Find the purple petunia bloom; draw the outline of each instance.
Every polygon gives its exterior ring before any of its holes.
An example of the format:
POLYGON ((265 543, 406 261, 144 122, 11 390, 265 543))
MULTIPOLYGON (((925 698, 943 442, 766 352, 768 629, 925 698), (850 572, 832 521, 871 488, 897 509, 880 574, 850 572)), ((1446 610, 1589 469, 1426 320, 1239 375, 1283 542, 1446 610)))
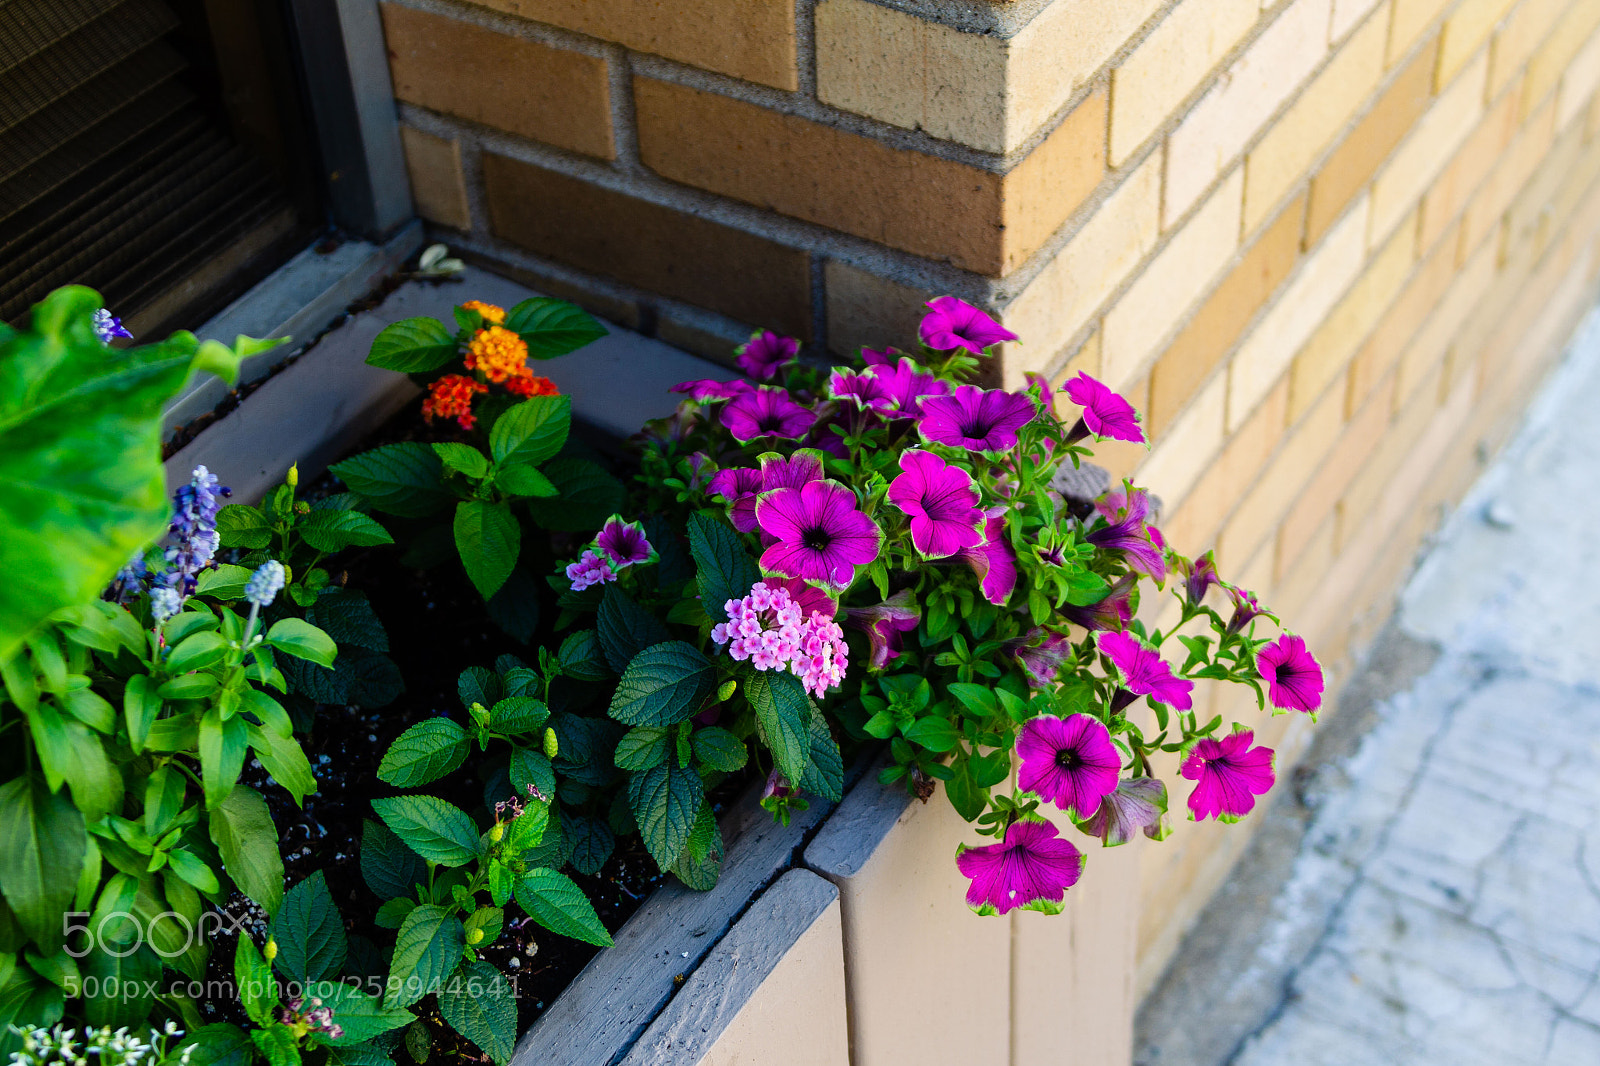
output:
POLYGON ((829 395, 833 400, 849 402, 862 409, 877 411, 892 406, 892 399, 881 380, 872 373, 854 371, 843 368, 834 368, 829 377, 829 395))
POLYGON ((760 493, 780 488, 798 488, 812 481, 821 480, 823 472, 823 455, 814 449, 798 449, 787 459, 776 453, 764 453, 760 458, 760 469, 739 468, 717 472, 710 483, 711 490, 730 502, 730 522, 741 532, 754 532, 758 527, 755 510, 760 493))
POLYGON ((1121 762, 1106 726, 1091 715, 1078 713, 1062 718, 1047 715, 1030 719, 1024 724, 1015 745, 1019 758, 1018 787, 1036 793, 1077 819, 1087 818, 1097 811, 1105 797, 1117 788, 1121 762))
POLYGON ((1029 396, 998 390, 986 390, 973 385, 960 385, 952 396, 930 396, 921 400, 923 415, 917 426, 926 440, 952 447, 958 447, 973 451, 1007 451, 1017 444, 1017 431, 1035 417, 1035 405, 1029 396))
POLYGON ((1016 559, 1005 537, 1004 510, 1000 509, 987 517, 984 528, 984 541, 977 547, 959 550, 954 557, 968 563, 979 578, 982 592, 989 602, 1002 607, 1017 584, 1017 570, 1016 559))
POLYGON ((1300 636, 1283 634, 1257 652, 1257 669, 1268 685, 1269 702, 1276 708, 1314 712, 1321 706, 1324 683, 1323 670, 1300 636))
POLYGON ((911 591, 907 589, 896 593, 883 602, 873 607, 847 609, 846 625, 867 632, 871 646, 870 665, 872 669, 882 669, 901 654, 903 633, 914 631, 920 623, 921 612, 912 599, 911 591))
POLYGON ((880 383, 888 401, 876 408, 879 414, 890 419, 921 418, 922 412, 921 399, 932 396, 947 396, 950 391, 950 385, 919 366, 909 358, 901 358, 897 362, 877 364, 869 368, 868 373, 880 383))
POLYGON ((133 335, 124 326, 121 320, 114 316, 107 308, 100 308, 94 313, 92 324, 97 337, 102 344, 108 345, 116 338, 131 339, 133 335))
POLYGON ((1042 910, 1052 914, 1060 911, 1066 890, 1078 882, 1084 865, 1084 855, 1068 841, 1060 839, 1057 827, 1044 821, 1019 821, 1009 825, 1002 843, 976 847, 962 847, 957 856, 958 869, 972 881, 966 896, 967 903, 981 914, 1003 914, 1018 908, 1042 910))
POLYGON ((901 355, 899 351, 891 346, 880 351, 864 347, 860 350, 864 361, 869 367, 880 365, 892 366, 901 355))
POLYGON ((1097 510, 1106 516, 1108 524, 1088 533, 1084 539, 1102 549, 1122 552, 1130 568, 1146 575, 1159 583, 1167 576, 1162 543, 1158 545, 1146 523, 1149 513, 1148 495, 1142 490, 1124 487, 1107 493, 1096 504, 1097 510))
POLYGON ((1099 649, 1110 658, 1123 677, 1124 686, 1135 695, 1144 695, 1178 710, 1190 710, 1192 706, 1191 692, 1194 686, 1192 681, 1173 675, 1170 666, 1155 649, 1145 645, 1132 634, 1125 632, 1102 632, 1096 638, 1099 649))
POLYGON ((741 369, 752 378, 769 381, 781 367, 795 360, 798 350, 798 341, 793 338, 783 337, 767 330, 759 330, 743 345, 736 350, 737 362, 741 369))
MULTIPOLYGON (((1065 383, 1064 390, 1071 401, 1083 408, 1082 423, 1088 432, 1100 437, 1145 444, 1147 438, 1139 424, 1138 414, 1128 401, 1105 385, 1080 371, 1078 376, 1065 383)), ((1075 439, 1081 438, 1083 434, 1075 431, 1071 436, 1075 439)))
POLYGON ((926 558, 946 558, 965 548, 975 547, 983 541, 984 514, 978 507, 980 495, 970 473, 923 449, 909 449, 900 456, 899 465, 902 471, 888 487, 888 500, 909 516, 913 547, 926 558))
POLYGON ((755 513, 761 530, 777 540, 760 556, 762 571, 840 588, 847 587, 854 579, 856 566, 869 564, 878 557, 883 535, 877 524, 860 510, 854 492, 833 480, 811 482, 800 488, 781 488, 761 494, 755 513))
POLYGON ((1030 687, 1044 689, 1055 682, 1061 666, 1071 653, 1071 641, 1065 636, 1035 626, 1019 641, 1008 642, 1007 646, 1028 676, 1030 687))
POLYGON ((582 591, 590 587, 615 581, 617 577, 608 560, 592 550, 585 550, 579 560, 567 566, 565 570, 572 591, 582 591))
POLYGON ((1133 602, 1136 589, 1136 578, 1131 574, 1126 574, 1112 585, 1107 595, 1096 603, 1085 606, 1063 604, 1058 611, 1065 619, 1090 631, 1123 630, 1131 620, 1135 612, 1133 602))
POLYGON ((1131 778, 1120 782, 1091 817, 1077 822, 1078 828, 1086 834, 1100 838, 1103 846, 1112 847, 1127 843, 1140 831, 1153 840, 1162 840, 1166 835, 1164 820, 1168 803, 1167 791, 1164 782, 1153 778, 1131 778))
POLYGON ((928 302, 930 313, 923 318, 918 331, 923 341, 931 349, 944 351, 962 348, 981 356, 985 349, 1000 342, 1018 340, 1017 335, 1005 329, 985 312, 954 297, 944 296, 928 302))
POLYGON ((648 540, 641 524, 624 522, 619 515, 612 515, 606 522, 596 539, 595 546, 616 571, 630 566, 654 561, 658 555, 648 540))
POLYGON ((722 424, 736 440, 743 444, 764 435, 798 440, 813 426, 817 416, 813 411, 795 402, 785 389, 763 386, 753 391, 734 397, 722 411, 722 424))
POLYGON ((669 391, 688 395, 691 399, 704 403, 729 400, 754 391, 754 387, 746 379, 734 379, 726 381, 711 379, 697 379, 679 383, 671 387, 669 391))
POLYGON ((1228 633, 1238 633, 1256 617, 1263 616, 1276 620, 1268 610, 1262 606, 1254 593, 1237 586, 1223 585, 1234 605, 1234 613, 1229 622, 1227 628, 1228 633))
POLYGON ((786 458, 777 453, 764 453, 759 457, 761 477, 761 492, 782 488, 800 488, 807 484, 822 479, 824 470, 824 456, 813 449, 798 449, 786 458))
POLYGON ((1197 606, 1204 600, 1211 587, 1221 583, 1215 564, 1214 551, 1208 551, 1204 554, 1191 562, 1177 557, 1176 569, 1184 576, 1187 602, 1192 606, 1197 606))
POLYGON ((1188 801, 1192 820, 1203 820, 1211 816, 1222 822, 1235 822, 1254 808, 1255 796, 1265 794, 1274 785, 1273 750, 1265 747, 1252 747, 1253 731, 1236 727, 1236 731, 1220 740, 1207 738, 1198 741, 1180 769, 1182 777, 1198 782, 1188 801))

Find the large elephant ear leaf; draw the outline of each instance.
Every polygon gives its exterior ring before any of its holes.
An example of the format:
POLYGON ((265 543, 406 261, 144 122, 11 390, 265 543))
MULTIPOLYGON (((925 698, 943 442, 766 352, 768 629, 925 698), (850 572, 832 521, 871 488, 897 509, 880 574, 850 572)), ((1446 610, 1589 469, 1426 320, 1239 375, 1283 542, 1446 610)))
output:
POLYGON ((180 333, 163 342, 120 351, 100 343, 91 321, 102 300, 90 289, 74 286, 57 290, 34 308, 28 329, 0 332, 0 480, 7 488, 0 498, 0 594, 0 661, 12 655, 26 634, 55 609, 93 600, 130 557, 157 539, 171 516, 160 452, 163 407, 195 370, 210 370, 231 383, 237 376, 239 352, 212 341, 202 347, 192 334, 180 333))

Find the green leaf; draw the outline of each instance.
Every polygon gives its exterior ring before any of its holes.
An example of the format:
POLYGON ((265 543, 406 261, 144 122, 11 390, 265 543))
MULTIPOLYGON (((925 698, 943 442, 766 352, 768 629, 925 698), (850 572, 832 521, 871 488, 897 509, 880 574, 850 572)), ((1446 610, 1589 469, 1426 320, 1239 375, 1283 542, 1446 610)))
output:
POLYGON ((451 504, 455 498, 444 485, 441 461, 428 445, 414 442, 404 442, 377 448, 332 465, 329 469, 355 493, 369 501, 378 510, 404 517, 422 517, 437 513, 451 504))
POLYGON ((611 700, 608 714, 614 719, 628 725, 671 725, 695 715, 715 689, 716 679, 714 665, 692 645, 681 641, 668 641, 641 650, 626 667, 611 700))
POLYGON ((530 733, 543 728, 549 717, 549 711, 545 704, 534 698, 523 696, 498 700, 490 709, 490 727, 497 732, 511 735, 530 733))
POLYGON ((236 715, 227 719, 222 719, 220 708, 213 706, 202 715, 199 722, 198 751, 201 764, 205 805, 208 810, 215 809, 228 796, 235 786, 242 770, 248 742, 246 723, 236 715))
POLYGON ((990 688, 975 684, 963 682, 953 682, 946 686, 948 692, 956 697, 971 714, 980 719, 987 718, 999 713, 997 698, 990 688))
POLYGON ((415 1020, 415 1015, 404 1008, 385 1008, 377 998, 343 982, 335 982, 330 994, 322 996, 325 1006, 332 1012, 336 1021, 344 1031, 342 1036, 330 1042, 336 1047, 346 1048, 366 1042, 386 1032, 406 1026, 415 1020))
POLYGON ((492 621, 505 632, 521 643, 529 643, 537 630, 540 614, 540 598, 544 586, 529 575, 523 567, 513 569, 506 581, 486 603, 487 612, 492 621))
POLYGON ((408 729, 392 743, 383 757, 377 772, 380 780, 399 788, 414 788, 434 781, 457 769, 465 760, 470 750, 470 743, 464 728, 448 718, 436 717, 423 720, 408 729))
POLYGON ((504 977, 492 964, 480 961, 467 961, 462 963, 440 992, 437 999, 440 1014, 455 1030, 483 1050, 494 1062, 503 1066, 510 1060, 517 1033, 517 1013, 515 1000, 504 977))
POLYGON ((581 889, 569 878, 552 869, 533 869, 516 878, 515 900, 536 922, 555 933, 604 947, 612 946, 612 939, 581 889))
POLYGON ((202 631, 185 638, 182 642, 171 648, 164 666, 171 674, 180 675, 205 668, 221 660, 229 648, 228 641, 215 631, 202 631))
POLYGON ((313 608, 307 612, 307 620, 325 632, 346 652, 353 646, 386 653, 390 648, 386 632, 364 592, 333 585, 320 593, 313 608))
POLYGON ((490 431, 489 442, 494 461, 504 467, 540 464, 556 455, 566 441, 571 421, 571 398, 567 396, 537 396, 519 403, 500 416, 490 431))
POLYGON ((317 509, 299 518, 295 525, 295 531, 311 546, 321 552, 330 553, 354 546, 373 546, 393 543, 393 538, 378 522, 366 515, 354 510, 337 510, 317 509))
POLYGON ((279 651, 296 658, 303 659, 325 667, 332 667, 339 648, 326 633, 302 619, 289 617, 276 622, 266 634, 266 642, 279 651))
POLYGON ((366 361, 370 365, 406 373, 426 373, 439 369, 458 357, 458 348, 455 336, 444 324, 433 318, 417 317, 395 322, 384 328, 375 339, 366 361))
POLYGON ((285 1025, 271 1025, 267 1028, 251 1030, 249 1034, 251 1041, 269 1066, 300 1066, 301 1062, 300 1050, 293 1034, 285 1025))
POLYGON ((198 594, 220 602, 228 602, 241 599, 254 571, 247 567, 230 564, 221 564, 217 567, 203 572, 198 579, 196 590, 198 594))
POLYGON ((387 990, 383 1003, 388 1008, 404 1007, 440 990, 446 978, 460 960, 465 943, 465 931, 461 920, 448 908, 432 904, 423 904, 412 910, 406 917, 397 935, 387 990))
POLYGON ((62 914, 71 906, 88 847, 83 817, 64 795, 50 791, 22 776, 0 786, 0 890, 19 924, 41 950, 52 954, 63 944, 62 914))
POLYGON ((380 899, 386 900, 410 895, 416 885, 426 883, 428 879, 426 862, 402 842, 398 836, 384 824, 363 819, 363 831, 360 849, 360 864, 362 875, 368 886, 380 899))
MULTIPOLYGON (((144 1021, 153 1004, 154 998, 150 991, 161 979, 160 959, 146 945, 120 956, 104 949, 110 945, 99 944, 81 962, 84 983, 78 987, 82 992, 94 990, 99 994, 82 996, 85 1020, 90 1026, 115 1028, 137 1026, 144 1021)), ((117 946, 117 954, 126 951, 125 947, 117 946)))
POLYGON ((279 1001, 279 993, 269 965, 246 930, 237 939, 234 960, 235 994, 248 1017, 258 1025, 267 1025, 271 1019, 271 1012, 279 1001))
POLYGON ((8 659, 37 625, 59 608, 93 601, 130 557, 155 542, 169 522, 171 508, 161 456, 164 403, 202 366, 213 365, 230 378, 237 373, 237 357, 220 344, 220 358, 198 358, 199 346, 192 334, 180 333, 165 342, 122 350, 107 349, 94 335, 91 318, 102 299, 90 289, 71 286, 56 290, 35 307, 29 329, 0 331, 0 502, 0 619, 0 660, 8 659))
POLYGON ((664 727, 640 726, 629 731, 619 740, 614 756, 615 765, 620 769, 632 772, 648 770, 665 762, 671 748, 672 731, 664 727))
POLYGON ((760 578, 759 568, 751 557, 738 533, 724 521, 697 512, 691 516, 689 523, 690 548, 697 567, 697 583, 703 608, 715 623, 725 621, 727 616, 724 606, 727 601, 742 598, 760 578))
POLYGON ((798 784, 802 790, 836 803, 842 798, 844 773, 842 756, 837 742, 833 739, 826 718, 818 708, 812 704, 809 738, 810 761, 798 784))
POLYGON ((688 841, 671 870, 686 886, 699 891, 709 891, 717 883, 725 853, 725 844, 710 804, 705 804, 700 809, 688 841))
POLYGON ((514 568, 520 550, 521 530, 508 505, 480 500, 468 500, 458 504, 453 525, 455 543, 470 580, 486 601, 504 584, 514 568))
POLYGON ((604 680, 614 675, 605 661, 596 631, 586 629, 569 634, 562 643, 558 657, 562 671, 565 675, 584 680, 604 680))
POLYGON ((458 696, 464 708, 469 708, 475 702, 489 707, 503 697, 503 686, 500 677, 493 671, 484 667, 469 667, 459 675, 457 686, 458 696))
POLYGON ((273 528, 265 514, 258 508, 245 505, 231 504, 221 508, 216 515, 216 527, 221 546, 230 548, 263 549, 271 543, 273 528))
POLYGON ((189 1050, 188 1066, 252 1066, 255 1055, 254 1045, 248 1034, 238 1026, 228 1023, 213 1023, 190 1032, 178 1047, 178 1051, 189 1050))
POLYGON ((953 750, 960 741, 963 735, 960 729, 948 720, 937 716, 930 716, 917 719, 911 726, 901 731, 907 739, 930 751, 944 753, 953 750))
POLYGON ((302 985, 335 977, 347 954, 347 942, 343 922, 326 884, 322 871, 318 869, 289 890, 272 922, 272 935, 279 949, 273 965, 287 978, 302 985))
POLYGON ((586 816, 574 816, 565 821, 565 831, 571 841, 572 848, 571 866, 588 877, 596 875, 614 851, 615 841, 614 834, 604 820, 586 816))
POLYGON ((620 481, 593 461, 564 455, 543 465, 542 472, 558 490, 561 506, 533 508, 533 516, 540 526, 550 530, 587 533, 599 528, 610 515, 621 512, 625 503, 625 489, 620 481))
POLYGON ((690 768, 680 768, 674 759, 628 778, 629 801, 643 841, 662 870, 670 869, 687 841, 704 798, 704 786, 697 772, 690 768))
POLYGON ((516 333, 527 343, 530 358, 543 360, 567 354, 606 336, 607 331, 598 321, 570 302, 544 297, 533 297, 517 304, 508 311, 504 326, 516 333))
POLYGON ((455 442, 440 442, 431 445, 445 467, 464 474, 470 478, 480 480, 488 474, 490 466, 488 459, 476 448, 467 444, 455 442))
POLYGON ((697 730, 692 737, 692 747, 696 760, 709 769, 724 772, 733 772, 742 768, 748 762, 748 752, 744 742, 727 730, 714 725, 697 730))
POLYGON ((670 634, 665 624, 630 598, 613 584, 607 586, 597 614, 597 631, 600 644, 608 663, 617 674, 622 674, 639 653, 647 648, 670 640, 670 634))
POLYGON ((546 498, 556 496, 559 490, 545 475, 530 465, 514 465, 498 470, 493 485, 502 492, 513 496, 536 497, 546 498))
POLYGON ((184 882, 198 891, 213 895, 221 891, 220 881, 204 860, 186 850, 175 849, 167 853, 167 868, 184 882))
POLYGON ((511 782, 519 797, 528 797, 527 786, 531 783, 542 796, 554 796, 556 789, 556 777, 550 760, 540 751, 520 747, 513 750, 510 760, 508 771, 511 782))
POLYGON ((217 846, 228 873, 240 890, 263 908, 269 916, 275 914, 283 897, 283 867, 278 848, 278 836, 265 800, 251 788, 237 784, 216 809, 211 811, 207 821, 210 837, 217 846))
POLYGON ((787 672, 768 672, 756 672, 743 683, 746 695, 756 715, 763 739, 772 753, 779 770, 792 782, 802 781, 810 759, 810 739, 811 705, 798 678, 787 672))
POLYGON ((425 859, 447 866, 462 866, 472 861, 478 854, 479 834, 471 819, 460 809, 438 798, 427 796, 400 796, 371 800, 374 810, 404 844, 425 859))

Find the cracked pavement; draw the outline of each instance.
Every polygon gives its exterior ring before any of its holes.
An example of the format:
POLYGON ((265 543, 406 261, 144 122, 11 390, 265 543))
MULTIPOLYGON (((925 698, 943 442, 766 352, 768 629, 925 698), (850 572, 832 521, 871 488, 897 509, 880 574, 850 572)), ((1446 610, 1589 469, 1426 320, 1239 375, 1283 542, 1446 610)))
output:
POLYGON ((1205 913, 1138 1017, 1135 1061, 1143 1066, 1419 1066, 1423 1064, 1600 1065, 1600 659, 1600 585, 1584 574, 1600 532, 1600 313, 1591 314, 1517 435, 1452 517, 1402 593, 1399 611, 1319 735, 1310 756, 1267 815, 1238 870, 1205 913))

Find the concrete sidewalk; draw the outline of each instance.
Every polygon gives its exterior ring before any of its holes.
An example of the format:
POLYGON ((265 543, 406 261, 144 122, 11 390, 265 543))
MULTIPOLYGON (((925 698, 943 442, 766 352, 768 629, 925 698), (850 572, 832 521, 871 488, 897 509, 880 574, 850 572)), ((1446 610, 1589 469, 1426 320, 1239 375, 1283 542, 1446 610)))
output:
POLYGON ((1591 570, 1600 541, 1600 310, 1580 330, 1573 349, 1534 405, 1522 430, 1452 517, 1402 595, 1400 611, 1320 736, 1308 762, 1268 813, 1236 875, 1214 901, 1139 1016, 1135 1061, 1143 1066, 1600 1065, 1600 584, 1591 570))

